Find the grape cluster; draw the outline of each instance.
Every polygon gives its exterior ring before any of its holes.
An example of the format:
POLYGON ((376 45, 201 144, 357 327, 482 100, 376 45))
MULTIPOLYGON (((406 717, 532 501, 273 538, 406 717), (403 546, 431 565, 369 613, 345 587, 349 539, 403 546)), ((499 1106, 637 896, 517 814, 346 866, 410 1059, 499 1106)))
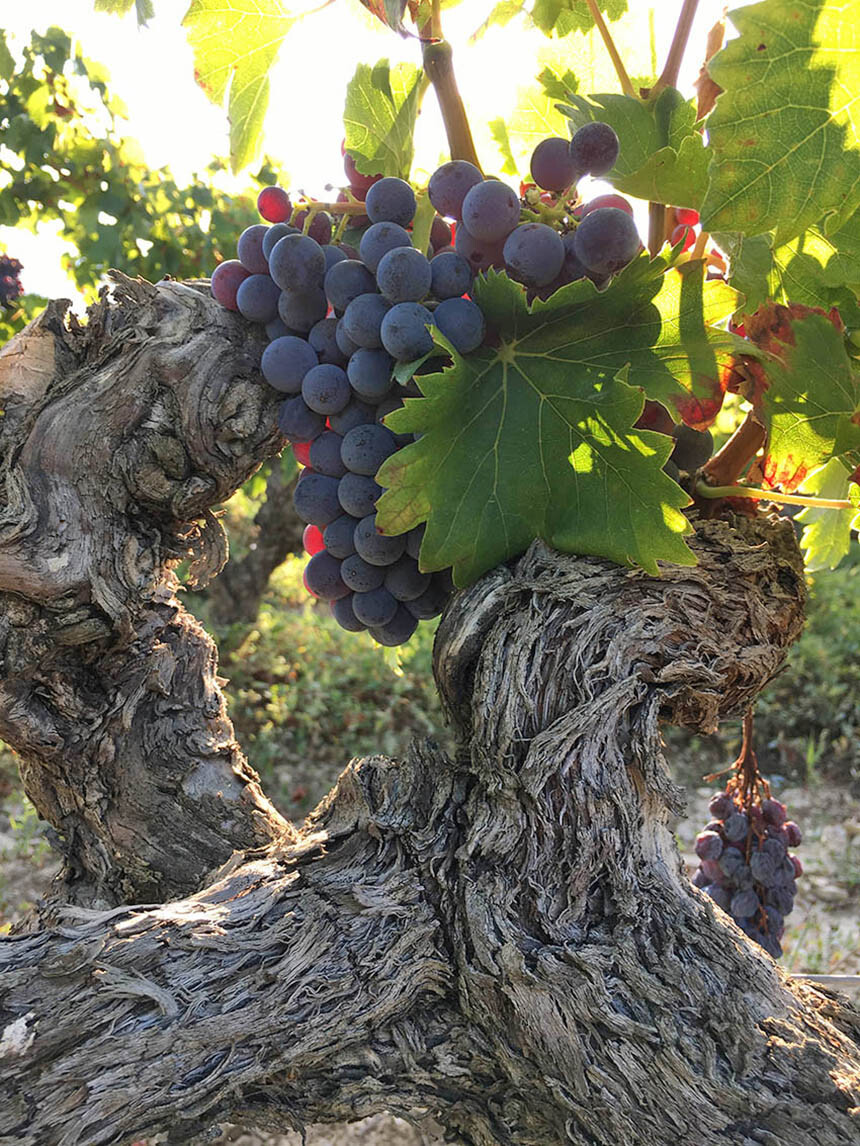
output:
POLYGON ((787 819, 786 806, 770 796, 744 807, 736 793, 728 788, 711 799, 708 809, 713 818, 696 840, 695 850, 700 862, 692 881, 728 913, 745 933, 776 959, 782 955, 781 941, 784 931, 784 919, 792 910, 798 878, 803 870, 800 860, 788 850, 801 844, 801 833, 796 823, 787 819))
POLYGON ((10 307, 17 298, 24 292, 19 277, 20 273, 23 268, 20 261, 3 254, 0 258, 0 306, 10 307))
MULTIPOLYGON (((258 209, 265 223, 249 226, 238 239, 237 258, 220 263, 211 276, 212 295, 226 307, 265 327, 269 342, 262 356, 261 371, 270 385, 284 395, 277 422, 303 468, 294 493, 295 510, 307 525, 305 586, 313 596, 328 601, 339 624, 350 631, 368 630, 381 644, 398 645, 409 639, 419 620, 439 615, 454 588, 448 571, 426 574, 417 565, 424 525, 404 535, 384 536, 376 527, 376 503, 383 491, 375 478, 385 459, 414 440, 387 427, 383 419, 411 396, 421 396, 413 378, 404 385, 395 380, 421 369, 423 360, 443 355, 430 331, 435 327, 460 355, 472 354, 488 337, 485 315, 470 294, 475 274, 496 266, 534 296, 586 276, 601 284, 635 256, 641 245, 629 205, 615 195, 581 209, 551 194, 543 216, 502 181, 485 178, 475 165, 458 159, 441 165, 430 178, 427 195, 436 212, 426 251, 414 246, 412 228, 418 201, 404 179, 359 174, 350 155, 343 154, 349 189, 340 193, 337 204, 294 206, 284 188, 267 186, 258 197, 258 209), (338 214, 349 215, 358 248, 337 240, 343 228, 333 221, 338 214)), ((618 140, 606 124, 589 124, 568 141, 544 140, 534 152, 532 171, 566 191, 579 174, 609 170, 618 155, 618 140)))

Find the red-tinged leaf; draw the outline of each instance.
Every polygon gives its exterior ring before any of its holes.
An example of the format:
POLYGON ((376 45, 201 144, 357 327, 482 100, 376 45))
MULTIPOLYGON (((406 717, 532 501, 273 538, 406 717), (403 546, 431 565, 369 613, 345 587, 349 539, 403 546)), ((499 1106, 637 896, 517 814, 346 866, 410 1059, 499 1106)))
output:
POLYGON ((409 35, 403 23, 403 19, 408 6, 413 19, 417 16, 418 5, 417 0, 361 0, 362 5, 388 27, 402 35, 409 35))

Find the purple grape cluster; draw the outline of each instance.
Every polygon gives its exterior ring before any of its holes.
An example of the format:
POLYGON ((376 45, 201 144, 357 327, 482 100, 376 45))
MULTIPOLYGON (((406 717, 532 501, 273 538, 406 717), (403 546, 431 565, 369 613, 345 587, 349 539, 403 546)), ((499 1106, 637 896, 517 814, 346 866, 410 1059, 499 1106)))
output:
MULTIPOLYGON (((468 353, 483 343, 486 327, 482 311, 467 295, 474 276, 468 263, 451 248, 434 255, 415 249, 408 229, 417 206, 413 190, 401 179, 383 178, 370 185, 365 202, 369 222, 358 248, 330 243, 331 227, 314 239, 313 220, 304 234, 300 218, 247 228, 238 239, 236 260, 221 263, 212 274, 212 296, 254 323, 264 324, 269 340, 260 365, 266 381, 284 396, 277 422, 303 468, 294 493, 294 508, 305 523, 305 548, 310 556, 304 575, 305 588, 315 597, 328 602, 339 625, 349 631, 367 630, 381 645, 400 645, 411 637, 420 621, 440 614, 454 589, 449 572, 425 573, 417 565, 424 525, 402 535, 387 536, 377 531, 375 505, 383 490, 374 479, 381 465, 394 452, 413 441, 413 435, 396 434, 384 425, 385 416, 403 405, 403 397, 421 395, 413 380, 402 386, 394 377, 396 365, 413 362, 435 352, 429 328, 435 325, 460 353, 468 353)), ((265 189, 265 218, 287 212, 289 200, 265 189)), ((437 227, 438 240, 450 239, 450 230, 437 227)))
POLYGON ((730 915, 744 932, 776 959, 782 955, 781 939, 784 933, 784 918, 791 912, 796 892, 796 881, 803 871, 800 860, 788 850, 801 844, 801 833, 797 824, 787 819, 786 805, 769 797, 744 809, 735 793, 728 790, 714 795, 709 804, 712 819, 696 839, 695 850, 700 862, 692 881, 730 915))
POLYGON ((19 278, 20 273, 23 268, 20 261, 4 254, 0 258, 0 306, 11 307, 14 302, 23 292, 23 287, 19 278))

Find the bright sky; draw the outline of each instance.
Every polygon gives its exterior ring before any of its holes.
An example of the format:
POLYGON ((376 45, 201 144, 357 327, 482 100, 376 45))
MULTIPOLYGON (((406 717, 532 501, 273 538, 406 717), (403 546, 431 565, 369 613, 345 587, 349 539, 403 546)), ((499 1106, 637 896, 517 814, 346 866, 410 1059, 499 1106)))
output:
MULTIPOLYGON (((180 180, 204 168, 211 156, 228 152, 227 119, 223 111, 211 105, 194 82, 192 57, 180 24, 185 0, 156 0, 156 18, 140 30, 132 15, 123 19, 92 11, 92 0, 33 0, 27 5, 8 5, 1 23, 20 49, 31 32, 56 24, 81 41, 85 55, 106 65, 111 73, 110 89, 126 103, 130 117, 121 130, 139 140, 147 162, 153 169, 168 164, 180 180)), ((320 196, 326 184, 343 180, 340 147, 345 86, 357 63, 383 58, 420 63, 418 43, 394 35, 366 13, 357 0, 339 0, 292 28, 271 77, 272 90, 263 149, 282 165, 284 186, 320 196)), ((525 32, 520 24, 490 31, 474 45, 468 38, 494 5, 494 0, 466 0, 444 14, 445 34, 454 46, 457 77, 485 165, 491 171, 496 158, 483 125, 497 117, 507 117, 515 105, 517 88, 529 85, 543 64, 535 61, 538 52, 553 54, 558 62, 574 40, 549 41, 538 32, 525 32)), ((24 289, 52 296, 74 293, 58 262, 63 245, 46 228, 39 236, 0 227, 0 244, 24 262, 24 289)), ((416 168, 429 172, 444 158, 444 135, 432 92, 424 100, 416 140, 416 168)), ((581 91, 617 90, 599 44, 591 61, 564 59, 564 65, 582 77, 581 91)), ((682 0, 658 0, 653 23, 658 69, 662 66, 682 0)), ((701 0, 690 45, 703 44, 706 32, 724 10, 722 0, 701 0)), ((631 42, 639 58, 628 65, 631 73, 646 72, 650 54, 647 24, 632 32, 631 42)), ((678 86, 692 94, 691 84, 698 72, 698 54, 691 49, 678 86)), ((611 27, 617 38, 623 35, 626 17, 611 27)), ((649 7, 629 0, 632 9, 649 7)))

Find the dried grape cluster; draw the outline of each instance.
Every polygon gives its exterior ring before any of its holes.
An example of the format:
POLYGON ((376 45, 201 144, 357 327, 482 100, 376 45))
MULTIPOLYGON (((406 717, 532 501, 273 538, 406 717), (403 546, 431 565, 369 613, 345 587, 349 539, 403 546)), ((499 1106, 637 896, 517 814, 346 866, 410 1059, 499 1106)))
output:
POLYGON ((418 561, 425 525, 395 537, 379 532, 375 504, 384 491, 375 478, 386 459, 415 440, 388 427, 384 418, 420 392, 413 375, 447 360, 448 352, 433 338, 434 327, 460 355, 469 355, 495 336, 471 293, 475 275, 495 267, 523 285, 530 299, 586 277, 602 288, 642 247, 629 204, 615 195, 578 207, 572 186, 584 173, 603 174, 618 157, 618 140, 610 126, 592 123, 568 140, 543 140, 532 157, 532 175, 554 190, 538 197, 484 176, 475 165, 458 159, 441 165, 430 178, 427 194, 435 213, 424 250, 413 245, 417 198, 404 179, 360 174, 348 153, 343 156, 349 185, 333 204, 293 203, 283 187, 264 187, 257 201, 263 223, 248 227, 238 239, 236 259, 219 263, 210 280, 214 298, 265 329, 270 341, 262 357, 262 375, 284 396, 277 422, 303 468, 294 493, 295 510, 307 525, 305 586, 313 596, 328 601, 339 624, 349 631, 368 630, 379 643, 397 646, 410 638, 419 621, 439 615, 454 588, 449 571, 424 572, 418 561), (339 241, 348 221, 355 246, 339 241))
POLYGON ((0 257, 0 306, 11 307, 14 302, 24 291, 19 277, 23 266, 20 261, 2 253, 0 257))
POLYGON ((788 850, 801 844, 801 833, 796 823, 787 819, 786 805, 768 795, 751 803, 744 801, 739 786, 732 780, 726 790, 715 795, 708 804, 712 819, 696 839, 695 850, 700 862, 692 881, 730 915, 744 932, 775 958, 781 957, 785 917, 791 912, 797 887, 796 881, 803 871, 800 860, 788 850))

